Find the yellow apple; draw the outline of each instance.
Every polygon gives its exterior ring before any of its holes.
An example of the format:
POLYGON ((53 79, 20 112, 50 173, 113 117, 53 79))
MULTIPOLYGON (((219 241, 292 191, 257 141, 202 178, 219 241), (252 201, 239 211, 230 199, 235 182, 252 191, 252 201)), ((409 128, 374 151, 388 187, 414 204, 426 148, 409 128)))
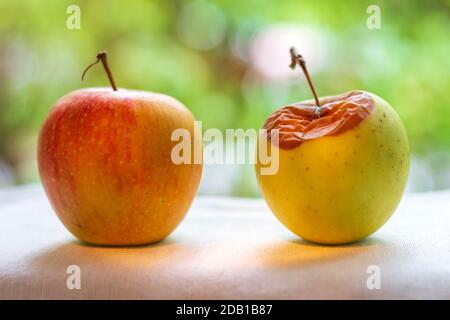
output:
MULTIPOLYGON (((279 129, 279 142, 271 144, 271 152, 279 151, 279 170, 273 175, 261 175, 262 162, 258 160, 256 164, 256 174, 262 195, 279 221, 295 234, 309 241, 325 244, 340 244, 353 242, 369 236, 385 224, 396 208, 404 192, 409 170, 409 147, 406 132, 398 115, 388 103, 374 94, 362 91, 354 91, 337 96, 328 97, 312 102, 297 103, 278 110, 266 121, 264 128, 268 130, 279 129)), ((260 139, 271 139, 269 134, 260 135, 260 139)))

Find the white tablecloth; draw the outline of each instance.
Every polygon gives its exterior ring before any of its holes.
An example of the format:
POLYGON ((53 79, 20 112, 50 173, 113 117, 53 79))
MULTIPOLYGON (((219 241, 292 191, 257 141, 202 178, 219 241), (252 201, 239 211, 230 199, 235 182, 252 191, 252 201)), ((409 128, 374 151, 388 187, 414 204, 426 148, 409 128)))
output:
POLYGON ((65 229, 52 211, 42 190, 38 185, 0 191, 0 299, 30 298, 35 299, 75 299, 86 298, 109 299, 241 299, 368 298, 372 299, 387 298, 450 298, 450 191, 405 195, 398 210, 387 224, 369 239, 352 245, 331 247, 315 245, 301 240, 282 227, 272 215, 262 200, 249 200, 225 198, 198 197, 184 221, 167 240, 150 246, 115 248, 88 246, 77 241, 65 229), (79 265, 81 289, 68 290, 66 269, 70 265, 79 265), (367 286, 368 267, 372 265, 380 271, 380 289, 369 290, 367 286))

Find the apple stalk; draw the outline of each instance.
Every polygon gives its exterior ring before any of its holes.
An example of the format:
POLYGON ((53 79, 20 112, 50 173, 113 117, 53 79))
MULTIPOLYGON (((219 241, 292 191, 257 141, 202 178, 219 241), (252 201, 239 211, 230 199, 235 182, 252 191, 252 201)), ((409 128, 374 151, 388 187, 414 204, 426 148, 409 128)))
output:
POLYGON ((320 117, 321 111, 319 99, 307 69, 305 61, 302 55, 298 54, 295 48, 296 47, 291 47, 290 50, 291 59, 291 63, 289 67, 294 70, 297 65, 301 68, 305 76, 309 86, 313 94, 316 105, 314 111, 318 117, 320 117))
POLYGON ((99 62, 101 61, 106 72, 111 85, 114 91, 118 91, 110 69, 108 64, 107 57, 107 53, 108 52, 105 51, 98 53, 96 57, 97 59, 96 61, 86 67, 82 74, 81 78, 83 82, 84 78, 84 77, 86 73, 91 67, 95 65, 99 62))

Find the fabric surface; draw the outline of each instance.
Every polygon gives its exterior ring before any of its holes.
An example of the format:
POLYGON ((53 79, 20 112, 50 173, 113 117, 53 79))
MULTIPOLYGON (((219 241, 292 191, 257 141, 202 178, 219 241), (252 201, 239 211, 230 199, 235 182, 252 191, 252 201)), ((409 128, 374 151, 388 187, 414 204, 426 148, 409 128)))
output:
POLYGON ((39 186, 30 186, 0 191, 0 298, 5 299, 93 299, 313 299, 363 299, 450 298, 450 191, 406 195, 397 211, 384 227, 365 241, 345 246, 322 246, 308 243, 294 236, 275 219, 262 200, 247 200, 228 198, 198 197, 184 221, 167 240, 148 246, 115 248, 89 246, 77 241, 60 223, 39 186), (65 284, 69 276, 66 272, 70 265, 79 265, 81 273, 81 289, 69 290, 65 284), (381 289, 369 290, 367 285, 369 265, 379 269, 381 289))

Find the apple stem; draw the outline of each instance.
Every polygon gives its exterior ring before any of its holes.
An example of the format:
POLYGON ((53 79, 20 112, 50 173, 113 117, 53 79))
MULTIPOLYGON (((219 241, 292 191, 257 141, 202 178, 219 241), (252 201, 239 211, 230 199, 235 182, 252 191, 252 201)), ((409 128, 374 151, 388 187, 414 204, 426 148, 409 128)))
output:
POLYGON ((110 69, 108 64, 107 57, 107 53, 108 52, 104 51, 99 53, 96 55, 97 60, 88 66, 86 68, 83 72, 81 78, 83 82, 84 78, 84 77, 87 71, 93 66, 97 64, 97 63, 101 61, 109 79, 111 85, 114 91, 118 91, 116 86, 110 69))
POLYGON ((313 94, 315 102, 318 108, 320 105, 318 97, 313 84, 310 78, 306 65, 305 61, 302 55, 298 54, 295 48, 296 47, 291 47, 290 50, 291 57, 291 61, 290 68, 293 69, 298 65, 300 66, 306 78, 310 88, 313 94))

